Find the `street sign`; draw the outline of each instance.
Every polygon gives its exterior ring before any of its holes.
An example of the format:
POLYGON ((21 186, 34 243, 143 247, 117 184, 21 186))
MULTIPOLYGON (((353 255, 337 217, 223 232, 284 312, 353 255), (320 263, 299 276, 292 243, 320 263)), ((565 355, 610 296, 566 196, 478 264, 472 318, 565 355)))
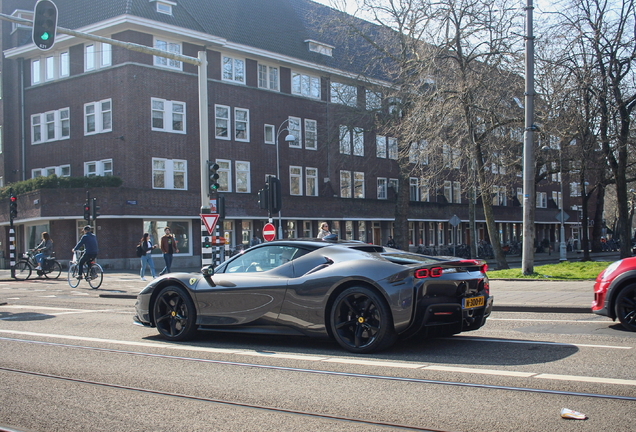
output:
POLYGON ((560 222, 561 222, 561 214, 563 214, 563 222, 567 221, 569 219, 569 215, 567 213, 563 212, 564 213, 559 212, 556 216, 556 220, 560 222))
POLYGON ((200 214, 200 216, 206 227, 210 235, 212 234, 215 227, 217 223, 219 216, 218 214, 200 214))
POLYGON ((461 221, 456 215, 452 215, 454 216, 449 220, 449 222, 453 227, 455 227, 462 222, 461 221))
POLYGON ((273 224, 269 223, 267 223, 263 228, 263 236, 264 240, 268 242, 274 240, 276 236, 276 230, 273 224))

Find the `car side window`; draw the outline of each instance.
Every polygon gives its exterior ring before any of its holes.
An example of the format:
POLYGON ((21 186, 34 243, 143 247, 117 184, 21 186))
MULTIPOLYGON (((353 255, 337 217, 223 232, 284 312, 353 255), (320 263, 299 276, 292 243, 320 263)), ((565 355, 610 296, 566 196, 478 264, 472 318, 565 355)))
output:
POLYGON ((262 272, 271 270, 287 263, 300 255, 298 248, 290 246, 276 245, 268 245, 266 246, 253 248, 249 249, 244 253, 229 263, 225 272, 228 273, 239 273, 262 272))

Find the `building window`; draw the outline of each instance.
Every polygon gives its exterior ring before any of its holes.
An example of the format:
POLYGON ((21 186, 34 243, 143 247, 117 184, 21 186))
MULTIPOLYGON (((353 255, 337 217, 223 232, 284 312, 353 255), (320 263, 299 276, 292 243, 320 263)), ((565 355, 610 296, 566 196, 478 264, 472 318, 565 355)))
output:
POLYGON ((351 171, 340 171, 340 196, 343 198, 351 198, 351 171))
POLYGON ((311 40, 306 40, 303 42, 308 43, 308 47, 309 51, 314 52, 331 57, 334 47, 323 43, 311 40))
POLYGON ((111 99, 101 101, 88 103, 84 105, 84 135, 90 135, 99 133, 112 132, 112 108, 111 99))
POLYGON ((250 168, 250 162, 236 161, 236 193, 251 193, 250 168))
POLYGON ((294 141, 289 141, 289 147, 298 148, 302 148, 302 142, 301 119, 298 117, 291 117, 291 115, 288 119, 288 132, 295 137, 294 141))
POLYGON ((453 203, 460 204, 461 202, 461 185, 459 181, 455 181, 454 183, 453 181, 453 203))
POLYGON ((388 187, 393 189, 396 194, 398 193, 398 189, 399 185, 398 179, 396 179, 390 178, 388 181, 388 187))
POLYGON ((339 150, 340 154, 344 154, 351 155, 351 136, 349 128, 346 126, 341 125, 339 129, 339 150))
POLYGON ((258 64, 258 84, 259 88, 262 88, 277 91, 279 90, 279 79, 278 68, 271 66, 262 64, 258 64))
POLYGON ((222 79, 227 81, 231 81, 243 84, 245 83, 245 60, 231 57, 227 56, 222 56, 222 79))
POLYGON ((420 184, 420 201, 423 202, 429 202, 430 199, 429 192, 428 180, 422 180, 420 184))
POLYGON ((67 52, 62 52, 60 55, 60 69, 59 73, 60 77, 65 77, 69 76, 70 66, 69 53, 67 52))
POLYGON ((112 64, 112 45, 105 43, 99 43, 95 42, 84 46, 84 56, 85 60, 84 69, 85 72, 90 71, 109 66, 112 64))
POLYGON ((153 189, 162 189, 187 190, 187 160, 177 160, 157 158, 152 158, 153 170, 153 189))
POLYGON ((506 206, 507 204, 507 198, 506 193, 507 195, 506 187, 504 186, 499 186, 499 192, 498 196, 499 200, 498 205, 502 206, 506 206))
POLYGON ((315 76, 308 75, 292 71, 292 94, 319 99, 321 95, 320 88, 320 78, 315 76))
POLYGON ((366 89, 366 109, 370 111, 377 111, 381 110, 382 106, 382 97, 381 93, 372 91, 366 89))
POLYGON ((305 149, 313 150, 317 150, 317 121, 315 120, 305 119, 305 149))
POLYGON ((318 172, 317 168, 313 168, 307 167, 305 170, 306 182, 305 180, 306 186, 306 196, 318 196, 318 172))
POLYGON ((536 195, 536 207, 539 208, 547 208, 547 193, 545 192, 537 192, 536 195))
POLYGON ((442 153, 442 162, 444 167, 450 168, 451 166, 451 157, 450 146, 447 144, 443 144, 442 153))
POLYGON ((101 176, 113 176, 113 164, 112 159, 104 159, 106 160, 86 162, 84 164, 84 176, 88 177, 101 176))
POLYGON ((155 98, 151 98, 151 116, 152 120, 151 127, 153 131, 158 131, 178 133, 186 133, 186 105, 184 102, 172 101, 155 98))
POLYGON ((249 110, 241 108, 234 108, 234 137, 236 141, 249 142, 250 137, 249 130, 249 110))
POLYGON ((102 42, 101 47, 100 66, 103 67, 110 66, 112 63, 112 48, 111 44, 103 43, 102 42))
POLYGON ((520 206, 523 206, 523 188, 519 187, 517 189, 517 199, 519 203, 520 206))
POLYGON ((397 138, 393 138, 389 137, 388 140, 388 156, 390 159, 397 160, 398 158, 398 143, 397 138))
POLYGON ((387 154, 386 137, 381 135, 376 135, 376 157, 379 158, 386 158, 387 154))
POLYGON ((95 46, 94 44, 90 44, 85 46, 84 54, 85 58, 85 65, 84 70, 87 71, 94 70, 95 68, 95 46))
POLYGON ((570 182, 570 196, 573 197, 580 197, 581 195, 581 190, 580 183, 576 182, 572 182, 571 184, 570 182))
POLYGON ((46 177, 54 174, 60 177, 70 177, 70 165, 61 165, 63 166, 58 166, 42 168, 32 169, 32 178, 41 177, 46 177))
MULTIPOLYGON (((192 246, 192 238, 190 226, 191 222, 187 220, 172 220, 168 221, 164 220, 143 220, 143 232, 147 232, 154 241, 155 243, 159 244, 161 238, 164 234, 166 227, 169 227, 176 241, 176 249, 178 249, 181 255, 192 254, 191 244, 192 246)), ((161 250, 157 248, 152 251, 152 254, 161 256, 161 250)), ((196 234, 200 234, 200 222, 198 225, 199 232, 196 234)), ((84 225, 83 221, 80 225, 84 225)))
POLYGON ((218 139, 230 140, 229 131, 231 126, 230 113, 230 107, 221 105, 215 105, 215 137, 218 139))
POLYGON ((337 103, 356 108, 357 104, 357 87, 336 82, 332 81, 330 89, 330 99, 332 103, 337 103))
POLYGON ((219 166, 217 172, 219 175, 218 183, 219 185, 218 192, 232 192, 231 173, 231 161, 227 160, 223 160, 217 159, 216 162, 219 166))
POLYGON ((377 178, 377 199, 387 199, 387 179, 385 178, 377 178))
POLYGON ((62 109, 45 113, 35 114, 31 116, 31 122, 32 144, 37 144, 70 138, 70 108, 62 109))
POLYGON ((172 15, 172 6, 177 4, 175 3, 169 2, 165 2, 157 1, 156 4, 156 11, 163 14, 172 15))
POLYGON ((264 126, 264 140, 265 144, 275 144, 275 126, 266 124, 264 126))
POLYGON ((302 167, 296 166, 290 166, 290 195, 302 195, 302 167))
MULTIPOLYGON (((181 44, 173 41, 163 40, 159 39, 155 39, 154 46, 156 49, 164 51, 175 54, 181 54, 181 44)), ((157 56, 153 56, 154 60, 154 65, 156 66, 179 70, 182 70, 182 62, 164 57, 157 56)))
POLYGON ((55 58, 52 56, 50 56, 45 58, 45 80, 48 81, 53 80, 55 77, 55 58))
POLYGON ((309 238, 313 237, 312 230, 312 222, 310 221, 303 221, 303 237, 308 238, 309 238))
POLYGON ((354 172, 354 198, 358 198, 361 199, 365 198, 364 177, 364 173, 362 172, 354 172))
POLYGON ((41 82, 41 74, 40 61, 38 58, 37 60, 33 60, 31 63, 31 78, 32 84, 37 84, 41 82))
POLYGON ((419 189, 419 185, 418 178, 411 177, 410 179, 409 177, 409 200, 412 201, 419 201, 419 195, 418 197, 419 189))
POLYGON ((353 154, 356 156, 364 156, 364 132, 362 128, 355 127, 352 132, 353 140, 353 154))
POLYGON ((444 198, 445 196, 447 202, 450 203, 452 203, 452 188, 451 181, 444 181, 444 198))

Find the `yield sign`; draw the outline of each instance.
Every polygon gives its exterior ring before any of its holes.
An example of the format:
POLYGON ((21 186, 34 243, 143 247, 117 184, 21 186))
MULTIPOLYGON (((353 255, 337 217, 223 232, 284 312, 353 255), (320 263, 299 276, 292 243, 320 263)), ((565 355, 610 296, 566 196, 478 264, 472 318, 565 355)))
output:
POLYGON ((200 216, 206 227, 210 235, 211 235, 217 223, 219 216, 218 214, 200 214, 200 216))

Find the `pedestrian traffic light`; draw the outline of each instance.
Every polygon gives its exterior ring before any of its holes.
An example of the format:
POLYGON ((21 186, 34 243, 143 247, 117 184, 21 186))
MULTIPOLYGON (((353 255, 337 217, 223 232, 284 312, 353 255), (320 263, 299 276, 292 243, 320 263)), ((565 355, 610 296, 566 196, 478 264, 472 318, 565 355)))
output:
POLYGON ((32 33, 32 39, 35 45, 41 50, 48 50, 52 48, 55 41, 57 22, 57 17, 58 13, 56 5, 51 0, 38 0, 34 9, 32 33))
POLYGON ((92 216, 93 220, 95 220, 100 216, 99 209, 100 211, 100 206, 96 205, 96 198, 93 198, 92 201, 92 216))
POLYGON ((275 177, 271 176, 268 179, 269 208, 271 213, 276 213, 280 211, 282 207, 282 192, 281 183, 279 179, 275 177))
POLYGON ((269 190, 267 187, 258 191, 258 204, 260 209, 263 209, 268 210, 269 208, 269 190))
POLYGON ((84 220, 85 220, 90 224, 91 215, 89 199, 88 201, 87 199, 84 205, 84 220))
POLYGON ((211 195, 216 194, 219 188, 218 179, 219 179, 218 168, 219 170, 219 165, 213 161, 208 161, 209 186, 210 193, 211 195))
POLYGON ((10 195, 10 219, 12 220, 16 218, 17 216, 17 198, 13 193, 11 190, 10 195))

